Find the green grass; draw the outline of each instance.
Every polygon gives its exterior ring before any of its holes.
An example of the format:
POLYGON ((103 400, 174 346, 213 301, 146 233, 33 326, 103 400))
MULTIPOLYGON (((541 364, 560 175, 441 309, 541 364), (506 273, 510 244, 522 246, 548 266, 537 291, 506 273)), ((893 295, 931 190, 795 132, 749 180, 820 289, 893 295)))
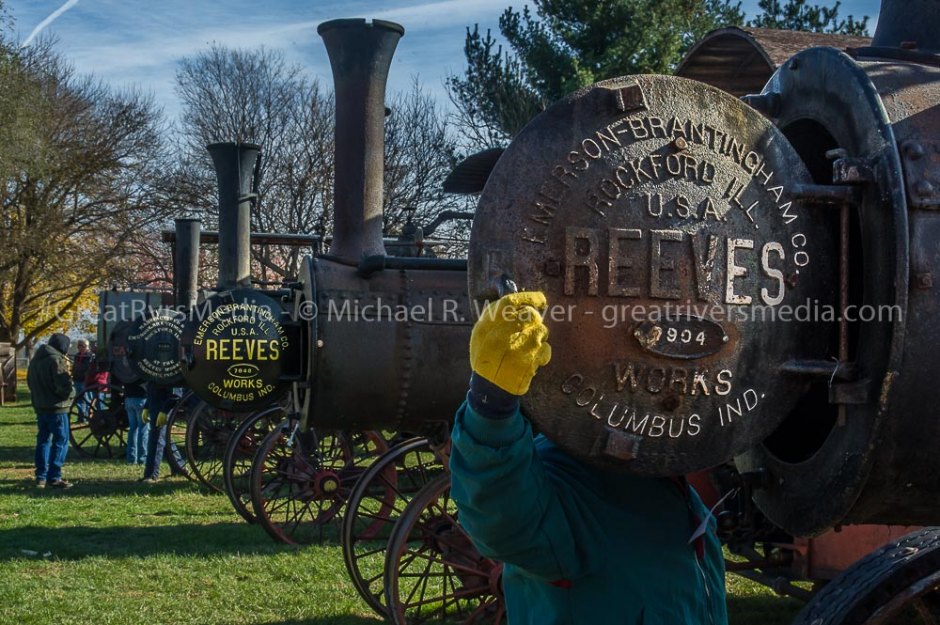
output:
MULTIPOLYGON (((298 550, 274 543, 261 529, 244 523, 232 510, 225 495, 209 494, 182 478, 169 478, 152 487, 135 482, 143 472, 118 460, 90 460, 71 450, 64 473, 76 486, 68 491, 38 491, 33 485, 32 455, 35 437, 35 419, 24 394, 19 405, 0 408, 0 624, 31 625, 194 624, 203 625, 363 625, 381 623, 361 601, 349 581, 336 540, 298 550)), ((732 625, 787 625, 801 604, 774 596, 769 590, 737 577, 728 576, 729 604, 732 625)))

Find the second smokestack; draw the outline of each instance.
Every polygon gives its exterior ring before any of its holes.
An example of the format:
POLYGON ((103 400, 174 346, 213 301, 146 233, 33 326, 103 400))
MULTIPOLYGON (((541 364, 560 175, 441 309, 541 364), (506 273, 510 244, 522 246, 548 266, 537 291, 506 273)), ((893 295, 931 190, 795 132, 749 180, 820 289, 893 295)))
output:
POLYGON ((334 190, 334 230, 330 254, 347 261, 358 262, 363 256, 384 255, 383 234, 383 198, 385 93, 388 71, 396 46, 405 30, 400 24, 380 20, 342 19, 321 23, 317 29, 325 43, 332 67, 335 93, 335 167, 334 190))

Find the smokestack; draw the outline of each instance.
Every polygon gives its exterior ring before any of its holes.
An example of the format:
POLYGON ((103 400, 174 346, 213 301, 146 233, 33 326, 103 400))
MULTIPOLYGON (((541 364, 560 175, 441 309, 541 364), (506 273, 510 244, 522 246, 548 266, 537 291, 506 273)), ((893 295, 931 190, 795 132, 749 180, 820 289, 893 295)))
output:
POLYGON ((201 225, 201 219, 175 219, 174 287, 174 293, 175 305, 178 310, 190 310, 196 303, 198 283, 199 259, 199 244, 201 225))
POLYGON ((940 0, 882 0, 881 9, 876 30, 872 42, 872 47, 910 48, 923 52, 940 52, 940 0))
POLYGON ((400 24, 379 20, 342 19, 321 23, 317 29, 325 43, 333 71, 335 98, 335 137, 334 230, 330 254, 348 261, 358 262, 363 256, 384 255, 382 220, 383 213, 384 142, 385 92, 388 71, 397 43, 405 30, 400 24))
POLYGON ((244 143, 215 143, 207 146, 216 171, 219 194, 219 287, 228 289, 251 285, 250 268, 250 204, 257 197, 256 193, 260 145, 244 143))

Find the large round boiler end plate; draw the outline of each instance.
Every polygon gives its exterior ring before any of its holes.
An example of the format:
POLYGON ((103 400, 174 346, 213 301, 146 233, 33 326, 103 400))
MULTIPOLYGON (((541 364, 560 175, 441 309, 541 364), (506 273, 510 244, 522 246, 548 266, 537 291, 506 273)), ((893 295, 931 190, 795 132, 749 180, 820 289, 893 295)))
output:
POLYGON ((809 380, 792 373, 795 362, 827 360, 836 353, 833 311, 838 266, 831 209, 803 206, 793 198, 795 186, 813 181, 787 140, 765 119, 738 100, 707 85, 674 77, 634 76, 600 83, 553 106, 530 123, 500 159, 482 194, 471 234, 469 288, 475 300, 492 299, 508 276, 521 290, 544 290, 550 306, 544 314, 554 358, 536 376, 522 407, 537 428, 567 451, 591 463, 655 475, 676 475, 715 465, 760 442, 785 418, 808 388, 809 380))
POLYGON ((236 289, 213 296, 193 311, 180 339, 180 354, 184 379, 198 396, 212 406, 226 410, 245 411, 270 405, 284 393, 290 384, 284 372, 292 369, 288 364, 294 361, 299 347, 285 327, 283 307, 274 299, 260 292, 248 289, 236 289))

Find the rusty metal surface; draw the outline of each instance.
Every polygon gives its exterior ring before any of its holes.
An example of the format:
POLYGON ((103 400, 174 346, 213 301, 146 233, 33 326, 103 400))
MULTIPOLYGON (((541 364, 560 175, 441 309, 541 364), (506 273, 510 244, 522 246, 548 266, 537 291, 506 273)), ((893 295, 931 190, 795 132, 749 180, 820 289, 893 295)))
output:
POLYGON ((936 52, 940 52, 940 0, 882 0, 876 31, 872 41, 872 47, 887 47, 936 52))
MULTIPOLYGON (((835 181, 856 186, 860 190, 850 209, 849 304, 882 311, 878 320, 849 324, 847 355, 852 374, 837 382, 823 372, 816 377, 819 390, 828 390, 787 417, 778 430, 761 445, 735 459, 741 471, 766 469, 771 476, 771 487, 754 494, 759 508, 774 522, 795 535, 813 535, 842 522, 880 522, 917 523, 911 506, 892 507, 893 516, 860 514, 859 500, 868 490, 868 481, 879 479, 904 500, 901 475, 883 463, 884 452, 892 446, 890 430, 914 416, 910 410, 892 412, 888 407, 904 377, 897 372, 909 359, 908 345, 918 338, 910 333, 908 293, 909 270, 909 230, 904 178, 894 130, 881 95, 886 89, 872 82, 873 74, 844 54, 827 48, 803 51, 781 67, 764 91, 777 94, 780 105, 777 123, 810 166, 820 185, 835 181)), ((906 454, 919 455, 909 439, 906 454)), ((927 406, 931 402, 921 394, 918 405, 927 406)), ((895 457, 898 462, 909 462, 903 454, 895 457)), ((918 428, 922 437, 932 431, 918 428)), ((837 355, 845 362, 845 349, 837 355)))
POLYGON ((347 260, 356 261, 362 256, 385 254, 382 239, 382 211, 383 201, 385 90, 388 71, 398 40, 404 33, 404 28, 397 24, 380 20, 342 19, 319 24, 318 31, 325 43, 333 72, 335 96, 334 220, 333 237, 330 254, 347 260))
POLYGON ((879 399, 886 414, 884 425, 873 447, 871 475, 848 517, 856 522, 877 522, 932 525, 940 522, 940 458, 926 441, 940 440, 940 425, 933 409, 940 400, 940 389, 936 383, 938 331, 937 314, 940 309, 940 291, 934 285, 932 276, 940 276, 940 195, 916 193, 922 183, 940 182, 940 153, 935 149, 940 140, 940 68, 895 62, 860 63, 878 91, 891 124, 903 170, 908 203, 910 279, 907 284, 908 301, 904 323, 906 327, 903 357, 890 384, 879 399))
POLYGON ((469 278, 471 298, 492 298, 504 273, 523 290, 545 290, 551 308, 546 314, 554 360, 539 372, 522 405, 537 427, 567 451, 597 464, 657 475, 681 474, 715 465, 763 440, 786 415, 809 385, 806 380, 777 373, 786 360, 825 360, 836 329, 813 323, 786 323, 773 319, 773 311, 811 301, 835 303, 838 253, 833 230, 792 197, 792 188, 812 181, 797 155, 770 122, 736 99, 710 86, 676 77, 640 76, 608 81, 573 95, 535 119, 501 157, 482 194, 471 236, 469 278))
POLYGON ((469 194, 477 194, 482 192, 488 177, 500 156, 504 153, 504 148, 490 148, 471 155, 459 163, 445 179, 443 183, 443 189, 446 193, 469 194))
POLYGON ((174 241, 173 268, 174 272, 173 279, 174 303, 178 310, 188 310, 196 304, 197 298, 199 267, 199 251, 201 220, 197 219, 175 219, 174 241))
POLYGON ((16 392, 17 381, 16 376, 16 353, 11 343, 0 342, 0 406, 9 403, 14 403, 17 401, 16 392))
POLYGON ((776 68, 799 51, 812 47, 825 46, 841 49, 866 46, 871 42, 869 38, 786 30, 730 27, 715 30, 707 34, 695 44, 678 66, 676 75, 707 83, 738 96, 759 93, 776 68))
POLYGON ((446 270, 385 270, 364 278, 353 267, 327 259, 310 259, 302 268, 303 298, 297 309, 310 320, 311 351, 307 378, 308 388, 304 427, 353 429, 414 427, 428 421, 450 421, 464 397, 470 373, 467 351, 473 318, 466 291, 466 272, 446 270))
POLYGON ((250 210, 257 184, 258 166, 260 155, 260 146, 246 143, 217 143, 206 146, 211 155, 217 178, 219 203, 219 285, 225 288, 250 285, 251 277, 249 236, 251 219, 250 210))
MULTIPOLYGON (((317 248, 324 239, 318 235, 307 234, 252 232, 250 236, 250 244, 255 245, 278 245, 303 247, 307 246, 317 248)), ((199 243, 208 244, 218 243, 220 234, 216 231, 201 231, 199 237, 199 243)), ((162 235, 162 241, 172 243, 176 240, 177 236, 175 230, 163 230, 162 235)))

